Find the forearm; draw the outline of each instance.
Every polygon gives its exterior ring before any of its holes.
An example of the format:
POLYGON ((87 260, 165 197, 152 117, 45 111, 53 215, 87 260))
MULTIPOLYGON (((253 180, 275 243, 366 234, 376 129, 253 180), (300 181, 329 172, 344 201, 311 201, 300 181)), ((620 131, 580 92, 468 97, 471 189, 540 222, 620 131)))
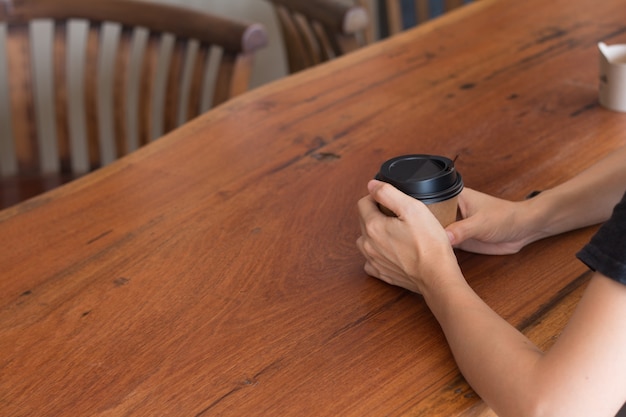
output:
POLYGON ((426 302, 442 327, 459 368, 469 383, 487 404, 501 416, 531 415, 526 408, 532 407, 533 390, 529 371, 544 356, 534 344, 487 306, 462 279, 457 281, 424 290, 424 295, 426 302))
POLYGON ((626 189, 626 147, 623 147, 569 180, 553 188, 543 192, 528 202, 528 213, 533 216, 539 238, 558 234, 567 231, 603 222, 609 218, 613 208, 618 202, 626 189))
POLYGON ((439 280, 442 285, 426 287, 423 292, 425 300, 442 327, 459 368, 469 383, 487 404, 501 417, 547 415, 554 417, 595 416, 613 416, 626 400, 621 382, 626 371, 626 361, 622 350, 626 343, 626 333, 620 331, 626 311, 626 286, 595 273, 570 322, 550 351, 544 354, 527 338, 488 307, 456 272, 448 273, 439 280))

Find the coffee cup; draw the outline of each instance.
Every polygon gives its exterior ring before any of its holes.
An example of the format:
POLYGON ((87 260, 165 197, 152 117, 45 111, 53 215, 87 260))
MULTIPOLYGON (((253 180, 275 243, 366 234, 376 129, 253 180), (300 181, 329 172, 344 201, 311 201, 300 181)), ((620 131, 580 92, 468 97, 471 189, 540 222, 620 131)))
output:
MULTIPOLYGON (((423 202, 431 211, 444 227, 455 221, 457 217, 458 203, 458 196, 463 188, 463 181, 461 176, 455 168, 453 160, 442 156, 419 154, 412 154, 395 157, 384 162, 374 179, 389 183, 404 193, 423 202)), ((393 212, 380 204, 380 209, 385 214, 395 216, 393 212)))

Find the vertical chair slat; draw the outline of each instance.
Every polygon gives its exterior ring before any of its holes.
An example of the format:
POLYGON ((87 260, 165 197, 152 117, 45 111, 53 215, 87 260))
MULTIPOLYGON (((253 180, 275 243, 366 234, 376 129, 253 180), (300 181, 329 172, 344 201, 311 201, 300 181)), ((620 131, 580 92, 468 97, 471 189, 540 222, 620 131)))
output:
POLYGON ((400 0, 386 0, 387 13, 388 25, 389 34, 394 34, 399 33, 402 29, 402 13, 400 5, 400 0))
POLYGON ((20 26, 10 27, 11 34, 7 40, 7 53, 11 58, 8 62, 8 71, 10 82, 9 88, 10 92, 11 116, 18 170, 22 172, 34 173, 39 171, 40 165, 39 147, 38 147, 33 87, 32 64, 33 59, 31 51, 30 33, 29 26, 20 26))
POLYGON ((462 6, 464 3, 464 1, 462 0, 446 0, 444 3, 444 9, 445 11, 449 11, 458 7, 462 6))
POLYGON ((128 137, 128 116, 127 118, 128 104, 127 96, 130 74, 129 67, 133 34, 132 29, 122 28, 119 39, 115 56, 115 66, 116 70, 113 85, 113 114, 114 124, 113 131, 117 157, 121 157, 129 152, 128 137))
POLYGON ((325 27, 321 23, 314 21, 308 21, 310 29, 316 44, 319 49, 320 61, 326 61, 331 59, 340 54, 339 47, 333 34, 332 31, 326 31, 325 27))
POLYGON ((98 68, 100 45, 100 36, 102 28, 98 22, 90 25, 87 33, 85 69, 85 93, 87 140, 88 153, 90 169, 96 169, 102 165, 102 159, 100 145, 100 123, 98 111, 98 68))
POLYGON ((224 51, 217 72, 217 78, 215 84, 215 92, 213 100, 213 106, 218 105, 226 101, 229 97, 233 97, 246 91, 248 87, 248 83, 252 69, 251 63, 254 57, 250 54, 237 54, 224 51))
MULTIPOLYGON (((17 162, 15 148, 15 140, 13 140, 10 112, 10 79, 6 65, 0 65, 0 84, 2 88, 6 93, 5 95, 0 97, 2 108, 8 110, 4 113, 0 114, 0 182, 4 176, 17 174, 17 162)), ((6 56, 6 46, 7 35, 6 25, 1 25, 0 30, 0 56, 6 56)), ((4 191, 0 186, 0 192, 4 191)))
POLYGON ((197 50, 192 67, 189 86, 190 86, 187 107, 187 120, 191 120, 200 114, 203 92, 206 64, 209 46, 204 44, 199 44, 197 50))
POLYGON ((313 65, 309 57, 309 52, 304 52, 308 49, 301 36, 290 11, 285 7, 280 5, 276 5, 275 8, 277 16, 280 22, 287 55, 289 68, 291 73, 296 72, 309 66, 313 65))
POLYGON ((249 87, 249 81, 252 75, 254 56, 252 53, 243 53, 239 54, 234 54, 235 60, 234 70, 231 75, 231 85, 229 98, 239 95, 247 91, 249 87))
POLYGON ((72 173, 71 149, 69 129, 69 113, 67 63, 67 43, 68 39, 67 28, 67 23, 65 21, 55 24, 53 46, 53 66, 55 121, 55 129, 57 144, 57 149, 61 172, 66 173, 72 173))
POLYGON ((231 94, 232 73, 236 65, 236 55, 224 51, 220 58, 217 70, 214 93, 212 102, 214 106, 224 103, 231 94))
POLYGON ((361 7, 366 10, 367 14, 372 21, 365 29, 363 32, 364 42, 366 44, 371 44, 376 40, 379 35, 378 31, 374 22, 376 18, 381 12, 378 10, 379 4, 374 5, 373 3, 377 3, 376 0, 355 0, 355 4, 359 5, 361 7), (379 12, 378 15, 375 11, 379 12))
POLYGON ((305 67, 316 65, 322 62, 320 58, 321 55, 320 46, 317 42, 314 34, 307 17, 298 13, 292 13, 291 16, 294 26, 304 49, 303 57, 309 58, 305 60, 305 67))
POLYGON ((186 41, 182 39, 176 39, 173 48, 169 64, 169 70, 166 79, 166 86, 164 104, 164 113, 162 118, 164 123, 164 128, 166 132, 174 129, 179 125, 179 121, 178 117, 181 104, 181 87, 183 80, 183 67, 186 54, 186 41))
POLYGON ((362 46, 355 37, 351 36, 346 36, 340 35, 335 38, 336 49, 342 52, 336 54, 336 56, 356 50, 362 46))
POLYGON ((431 14, 430 10, 429 1, 427 0, 416 0, 416 4, 415 7, 417 15, 416 17, 416 21, 419 22, 424 22, 431 18, 430 14, 431 14))
POLYGON ((154 95, 153 86, 155 86, 156 72, 159 59, 161 39, 160 36, 153 36, 151 33, 148 37, 144 50, 141 65, 139 85, 139 92, 138 109, 132 109, 133 113, 138 115, 138 134, 139 146, 143 146, 152 140, 152 122, 154 103, 154 95))

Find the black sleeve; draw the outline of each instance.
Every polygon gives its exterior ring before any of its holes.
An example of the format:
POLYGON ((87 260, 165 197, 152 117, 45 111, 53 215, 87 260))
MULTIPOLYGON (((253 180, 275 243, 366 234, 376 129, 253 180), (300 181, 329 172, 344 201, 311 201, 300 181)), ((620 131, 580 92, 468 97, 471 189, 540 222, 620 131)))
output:
POLYGON ((600 227, 598 231, 592 238, 590 242, 577 253, 577 257, 589 267, 593 270, 601 273, 606 276, 626 285, 626 193, 621 200, 616 206, 610 219, 600 227))

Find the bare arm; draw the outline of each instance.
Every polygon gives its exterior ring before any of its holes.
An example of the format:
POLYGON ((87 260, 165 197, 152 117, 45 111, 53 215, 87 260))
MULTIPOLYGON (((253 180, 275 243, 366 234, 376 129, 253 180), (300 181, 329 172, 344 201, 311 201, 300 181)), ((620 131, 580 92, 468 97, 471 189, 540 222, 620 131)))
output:
POLYGON ((460 369, 470 384, 484 400, 500 416, 550 416, 554 417, 599 416, 613 417, 626 400, 623 381, 626 370, 626 335, 623 331, 623 318, 626 313, 626 286, 599 275, 595 275, 568 326, 553 347, 545 355, 529 340, 489 308, 468 286, 438 286, 424 290, 424 297, 443 330, 460 369))
POLYGON ((503 200, 469 189, 462 191, 459 204, 464 219, 448 226, 447 230, 451 241, 454 245, 466 250, 479 253, 496 254, 514 253, 530 242, 578 228, 602 222, 609 218, 611 211, 626 189, 626 147, 623 147, 569 180, 528 200, 517 202, 503 200))
POLYGON ((626 146, 609 155, 571 179, 557 186, 538 195, 534 202, 536 211, 544 224, 543 233, 547 236, 606 221, 610 216, 613 208, 619 201, 626 189, 626 146))
POLYGON ((626 332, 622 332, 626 308, 626 287, 597 274, 593 278, 570 324, 552 349, 545 355, 529 340, 487 306, 467 284, 459 268, 445 232, 425 206, 388 185, 374 181, 368 184, 370 194, 359 202, 362 230, 358 245, 366 259, 365 271, 387 282, 421 293, 443 329, 459 367, 470 384, 500 416, 613 416, 626 399, 621 380, 626 371, 626 332), (376 205, 377 201, 393 210, 399 217, 393 218, 382 215, 376 205))

